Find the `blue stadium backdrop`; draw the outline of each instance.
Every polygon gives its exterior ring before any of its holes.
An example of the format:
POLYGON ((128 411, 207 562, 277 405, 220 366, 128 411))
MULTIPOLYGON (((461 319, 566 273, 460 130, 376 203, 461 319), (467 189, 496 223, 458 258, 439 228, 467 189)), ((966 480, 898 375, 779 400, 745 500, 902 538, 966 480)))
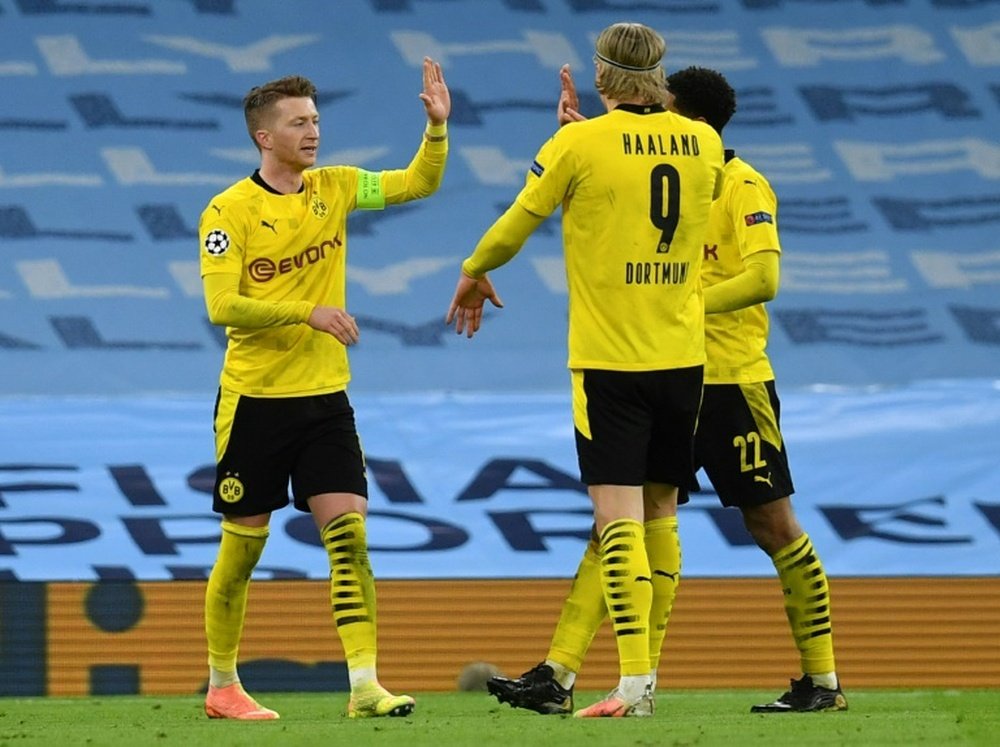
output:
MULTIPOLYGON (((858 685, 995 682, 1000 663, 989 651, 1000 615, 960 581, 993 589, 1000 568, 1000 0, 0 0, 0 534, 0 695, 194 692, 205 683, 199 603, 219 535, 208 497, 212 471, 211 411, 224 341, 206 319, 198 273, 197 218, 211 195, 253 170, 258 158, 242 123, 241 97, 252 86, 292 72, 318 83, 323 164, 352 163, 374 170, 405 166, 421 136, 420 61, 427 54, 442 62, 452 93, 451 156, 443 187, 432 199, 381 213, 356 214, 349 222, 348 301, 362 328, 351 390, 370 463, 372 563, 390 590, 380 611, 389 681, 414 689, 451 687, 454 668, 483 649, 510 668, 526 664, 523 640, 545 643, 551 621, 539 613, 518 618, 537 627, 503 642, 480 640, 492 626, 475 625, 461 651, 454 642, 407 638, 450 630, 450 624, 411 626, 409 588, 478 591, 487 604, 516 604, 522 580, 548 589, 554 604, 575 567, 589 527, 589 502, 576 477, 565 365, 565 289, 557 217, 545 223, 516 261, 494 274, 506 303, 473 342, 456 336, 442 324, 461 258, 517 192, 533 155, 554 129, 559 66, 568 62, 577 74, 585 114, 601 108, 590 84, 593 42, 599 29, 617 20, 645 21, 667 38, 669 70, 697 63, 724 71, 736 88, 741 107, 726 132, 727 144, 769 176, 778 194, 785 259, 770 348, 777 373, 800 515, 832 576, 842 578, 843 670, 858 685), (911 608, 973 624, 963 652, 917 614, 904 650, 862 638, 875 629, 863 592, 883 576, 896 580, 904 624, 911 608), (920 584, 931 575, 945 583, 925 599, 920 584)), ((308 517, 289 510, 278 515, 257 577, 280 580, 254 593, 264 612, 249 623, 243 675, 259 689, 344 689, 347 680, 324 604, 326 559, 308 517), (300 646, 275 624, 290 606, 303 610, 300 646)), ((753 588, 774 571, 730 512, 706 489, 680 515, 689 603, 680 604, 672 638, 679 649, 703 628, 683 618, 697 607, 699 586, 733 577, 753 588)), ((776 646, 741 669, 728 660, 671 657, 671 682, 700 687, 721 666, 745 685, 774 685, 790 672, 779 606, 768 604, 774 627, 757 637, 776 646)))
MULTIPOLYGON (((557 218, 546 222, 515 261, 493 275, 507 308, 491 312, 475 341, 455 336, 442 322, 461 258, 518 191, 531 158, 554 129, 559 67, 568 62, 577 74, 586 114, 600 110, 590 83, 595 33, 617 19, 642 20, 665 35, 669 70, 696 63, 724 71, 737 90, 740 110, 725 133, 727 144, 769 176, 780 198, 783 271, 769 348, 777 373, 800 513, 832 576, 1000 575, 1000 1, 979 0, 0 0, 0 558, 0 581, 203 580, 213 560, 218 525, 209 510, 212 449, 210 419, 224 339, 207 321, 198 274, 197 218, 211 195, 253 170, 258 158, 242 123, 241 97, 254 84, 295 72, 317 82, 322 123, 321 164, 354 163, 375 170, 406 165, 422 132, 420 60, 428 54, 441 61, 453 96, 450 161, 442 189, 428 201, 349 219, 348 300, 362 330, 351 389, 370 462, 373 564, 379 578, 525 578, 571 576, 589 526, 587 497, 576 479, 565 364, 565 287, 557 218)), ((771 565, 707 490, 681 514, 686 573, 690 576, 769 576, 771 565)), ((259 577, 322 580, 327 563, 307 517, 288 511, 277 519, 259 577)))

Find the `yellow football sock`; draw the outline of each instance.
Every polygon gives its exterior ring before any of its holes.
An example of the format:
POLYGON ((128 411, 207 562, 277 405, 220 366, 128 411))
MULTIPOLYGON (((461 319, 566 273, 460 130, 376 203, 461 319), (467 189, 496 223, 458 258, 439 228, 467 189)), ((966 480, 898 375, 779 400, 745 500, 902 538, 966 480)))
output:
POLYGON ((331 603, 333 616, 344 651, 352 686, 375 679, 377 646, 375 584, 368 557, 365 520, 361 514, 352 512, 332 520, 321 530, 321 537, 329 557, 331 580, 331 603))
POLYGON ((208 662, 212 670, 213 684, 230 684, 237 679, 235 675, 240 641, 244 622, 251 574, 263 551, 269 532, 268 527, 248 527, 223 520, 221 524, 222 534, 217 557, 207 583, 205 602, 205 627, 208 646, 208 662))
POLYGON ((830 601, 828 579, 808 536, 804 535, 777 552, 772 559, 783 587, 785 609, 793 637, 800 653, 802 672, 808 674, 822 674, 835 672, 830 601))
POLYGON ((621 519, 610 522, 604 529, 600 538, 602 589, 615 634, 622 677, 637 676, 648 677, 650 670, 648 646, 649 620, 652 592, 649 564, 645 550, 642 523, 632 519, 621 519))
POLYGON ((645 522, 645 545, 651 571, 652 589, 652 600, 649 619, 649 646, 650 668, 652 672, 656 671, 659 663, 661 650, 673 604, 680 581, 681 563, 681 548, 678 530, 678 521, 676 516, 669 516, 645 522))
MULTIPOLYGON (((558 622, 551 641, 547 661, 560 665, 574 674, 579 672, 588 649, 606 614, 606 606, 603 593, 600 558, 597 544, 593 540, 588 543, 579 565, 568 596, 564 602, 558 622)), ((564 680, 559 683, 566 686, 564 680)))

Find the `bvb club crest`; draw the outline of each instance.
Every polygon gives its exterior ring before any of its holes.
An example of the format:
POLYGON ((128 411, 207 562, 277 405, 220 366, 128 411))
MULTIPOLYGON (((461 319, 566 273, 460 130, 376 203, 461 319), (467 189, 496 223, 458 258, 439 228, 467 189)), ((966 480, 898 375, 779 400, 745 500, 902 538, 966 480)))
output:
POLYGON ((328 207, 318 196, 314 196, 312 202, 311 209, 315 216, 319 218, 324 218, 328 212, 328 207))

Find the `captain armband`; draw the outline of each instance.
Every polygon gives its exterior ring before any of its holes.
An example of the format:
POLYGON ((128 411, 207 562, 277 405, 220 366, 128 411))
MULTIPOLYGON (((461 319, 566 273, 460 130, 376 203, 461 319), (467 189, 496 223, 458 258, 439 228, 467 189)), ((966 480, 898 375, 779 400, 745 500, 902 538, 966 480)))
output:
POLYGON ((385 194, 382 190, 381 177, 380 173, 370 172, 359 168, 356 200, 358 209, 380 210, 386 206, 385 194))

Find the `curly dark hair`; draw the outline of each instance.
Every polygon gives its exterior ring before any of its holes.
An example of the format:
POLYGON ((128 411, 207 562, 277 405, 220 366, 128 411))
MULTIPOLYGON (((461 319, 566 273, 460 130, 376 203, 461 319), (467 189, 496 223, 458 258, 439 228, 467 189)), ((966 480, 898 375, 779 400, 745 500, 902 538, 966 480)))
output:
POLYGON ((720 134, 736 110, 736 98, 734 90, 722 74, 714 70, 695 66, 691 66, 667 76, 667 88, 673 96, 673 108, 678 112, 690 118, 702 118, 720 134))

